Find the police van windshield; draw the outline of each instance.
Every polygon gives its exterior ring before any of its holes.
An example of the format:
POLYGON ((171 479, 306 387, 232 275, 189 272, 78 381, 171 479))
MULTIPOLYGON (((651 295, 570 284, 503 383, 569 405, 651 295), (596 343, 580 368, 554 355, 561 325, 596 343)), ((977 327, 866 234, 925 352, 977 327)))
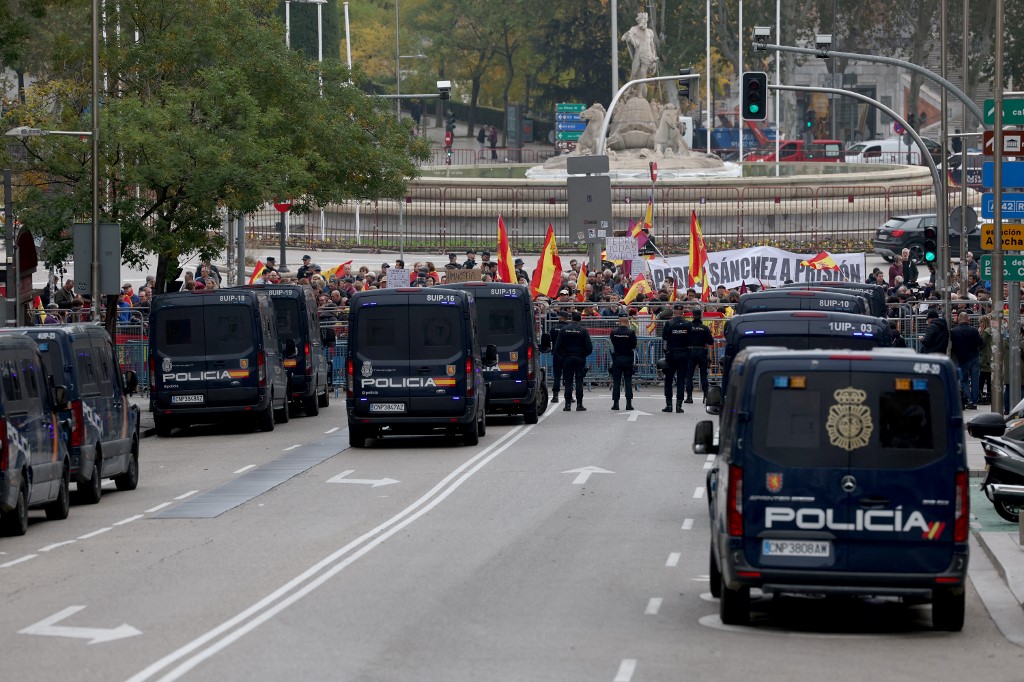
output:
POLYGON ((293 339, 297 344, 301 336, 300 331, 298 299, 289 297, 275 297, 273 300, 279 337, 282 342, 286 339, 293 339))
POLYGON ((923 375, 855 372, 790 371, 765 373, 758 378, 755 394, 759 397, 753 416, 753 447, 758 455, 783 466, 808 466, 894 468, 920 466, 944 456, 946 445, 946 419, 943 402, 945 392, 939 377, 923 375))
POLYGON ((481 346, 493 344, 500 349, 507 347, 516 347, 522 345, 526 336, 524 330, 524 318, 523 301, 518 299, 476 297, 476 303, 478 322, 478 330, 481 346))
POLYGON ((407 307, 387 306, 363 308, 358 314, 357 347, 362 358, 373 361, 398 361, 403 360, 422 361, 447 359, 462 352, 460 326, 462 313, 457 307, 446 305, 411 305, 407 307), (408 312, 407 318, 402 312, 408 312))
MULTIPOLYGON (((62 377, 64 373, 63 363, 61 356, 60 347, 54 342, 50 341, 39 344, 40 351, 48 377, 62 377)), ((59 383, 59 379, 54 379, 59 383)))
POLYGON ((783 347, 795 350, 819 349, 828 350, 840 349, 859 350, 867 350, 879 346, 878 340, 874 337, 836 336, 828 336, 752 334, 739 337, 735 343, 735 354, 746 347, 759 346, 783 347))
POLYGON ((208 305, 161 309, 154 334, 156 346, 169 356, 233 355, 247 354, 253 345, 252 334, 252 312, 249 307, 240 305, 208 305))

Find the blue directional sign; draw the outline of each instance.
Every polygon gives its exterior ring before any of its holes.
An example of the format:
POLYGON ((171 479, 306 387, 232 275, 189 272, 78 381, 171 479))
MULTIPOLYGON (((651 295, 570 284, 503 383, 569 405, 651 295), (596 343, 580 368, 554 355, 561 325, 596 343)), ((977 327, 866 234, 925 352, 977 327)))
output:
MULTIPOLYGON (((1002 184, 1003 188, 1024 188, 1024 163, 1018 162, 1002 162, 1002 184)), ((985 188, 992 188, 994 181, 994 162, 986 162, 983 166, 983 174, 982 183, 985 188)))
MULTIPOLYGON (((1001 198, 1002 212, 1002 218, 1017 219, 1024 218, 1024 194, 1016 193, 1004 193, 1001 198)), ((994 196, 991 194, 983 194, 982 199, 981 214, 983 218, 994 218, 994 196)))
POLYGON ((556 130, 561 131, 569 131, 584 132, 587 126, 587 122, 583 121, 575 121, 571 122, 567 121, 560 121, 556 123, 556 130))

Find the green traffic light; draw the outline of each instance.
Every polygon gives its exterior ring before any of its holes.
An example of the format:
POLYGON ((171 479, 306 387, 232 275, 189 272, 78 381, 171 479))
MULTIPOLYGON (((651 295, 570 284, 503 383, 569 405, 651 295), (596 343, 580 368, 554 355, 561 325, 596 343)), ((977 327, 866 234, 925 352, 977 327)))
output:
POLYGON ((929 251, 924 254, 924 257, 925 261, 930 262, 934 262, 936 259, 936 254, 933 252, 929 251))
POLYGON ((755 114, 759 112, 759 106, 755 104, 750 104, 748 107, 749 112, 753 114, 755 114))

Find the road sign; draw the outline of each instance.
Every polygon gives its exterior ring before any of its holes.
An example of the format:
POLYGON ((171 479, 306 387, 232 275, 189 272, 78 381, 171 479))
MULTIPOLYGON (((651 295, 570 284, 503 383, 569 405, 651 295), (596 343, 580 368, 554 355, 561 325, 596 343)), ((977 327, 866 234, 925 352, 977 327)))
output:
POLYGON ((898 122, 893 122, 893 132, 897 135, 902 135, 905 131, 904 127, 898 122))
POLYGON ((581 103, 556 103, 556 112, 561 113, 569 113, 574 112, 579 113, 586 110, 586 106, 581 103))
POLYGON ((604 245, 608 236, 614 236, 611 225, 612 215, 612 206, 610 182, 610 175, 586 175, 584 176, 570 176, 567 181, 569 236, 573 241, 604 245))
POLYGON ((573 132, 584 132, 587 126, 587 121, 560 121, 556 123, 556 131, 573 132))
MULTIPOLYGON (((965 229, 961 215, 964 211, 964 207, 957 206, 952 209, 949 214, 949 229, 959 231, 965 229)), ((966 230, 972 230, 978 224, 978 217, 976 211, 971 207, 967 205, 966 210, 967 221, 966 230)))
MULTIPOLYGON (((1020 131, 1014 130, 1010 131, 1004 130, 1002 140, 1002 152, 1004 156, 1024 156, 1024 131, 1020 131)), ((983 146, 983 154, 990 155, 994 154, 994 131, 984 131, 983 146)))
MULTIPOLYGON (((1004 162, 1002 165, 1002 186, 1004 189, 1009 188, 1024 188, 1024 162, 1004 162)), ((994 181, 994 162, 984 162, 982 177, 982 185, 986 188, 992 188, 994 181)))
MULTIPOLYGON (((1024 280, 1024 256, 1013 255, 1003 257, 1003 280, 1020 282, 1024 280)), ((984 281, 991 281, 992 277, 992 264, 993 256, 989 255, 982 255, 980 259, 980 279, 984 281)))
POLYGON ((563 141, 577 141, 582 136, 583 132, 556 132, 556 140, 563 141))
MULTIPOLYGON (((1002 247, 1004 251, 1020 251, 1024 250, 1024 225, 1012 223, 1002 223, 1001 227, 1002 247)), ((982 228, 981 245, 983 250, 994 250, 995 246, 994 237, 994 223, 983 223, 982 228)))
MULTIPOLYGON (((1001 197, 1002 213, 1002 219, 1015 219, 1024 218, 1024 194, 1018 193, 1003 193, 1001 197)), ((994 195, 986 193, 982 195, 981 215, 984 218, 990 219, 994 217, 994 195)))
MULTIPOLYGON (((1002 122, 1005 125, 1024 125, 1024 99, 1004 99, 1002 102, 1003 115, 1002 122)), ((995 100, 991 99, 985 99, 983 109, 984 123, 990 125, 994 124, 994 118, 995 100)))

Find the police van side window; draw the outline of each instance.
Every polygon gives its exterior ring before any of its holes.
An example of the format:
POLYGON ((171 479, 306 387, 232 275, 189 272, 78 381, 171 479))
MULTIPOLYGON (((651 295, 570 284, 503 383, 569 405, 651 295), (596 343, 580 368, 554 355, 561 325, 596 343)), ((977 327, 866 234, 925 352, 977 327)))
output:
POLYGON ((109 386, 112 378, 110 349, 100 342, 94 342, 93 347, 94 368, 97 372, 97 377, 100 385, 105 387, 109 386))
POLYGON ((38 369, 34 360, 24 359, 21 360, 22 382, 21 382, 25 398, 30 401, 39 399, 40 391, 38 369))
POLYGON ((73 349, 79 382, 80 393, 83 395, 89 396, 98 394, 98 385, 96 368, 91 345, 86 342, 75 341, 73 345, 73 349))
POLYGON ((3 386, 4 400, 5 407, 8 413, 19 413, 24 412, 26 408, 18 376, 17 363, 13 360, 3 361, 0 367, 0 382, 3 386))

